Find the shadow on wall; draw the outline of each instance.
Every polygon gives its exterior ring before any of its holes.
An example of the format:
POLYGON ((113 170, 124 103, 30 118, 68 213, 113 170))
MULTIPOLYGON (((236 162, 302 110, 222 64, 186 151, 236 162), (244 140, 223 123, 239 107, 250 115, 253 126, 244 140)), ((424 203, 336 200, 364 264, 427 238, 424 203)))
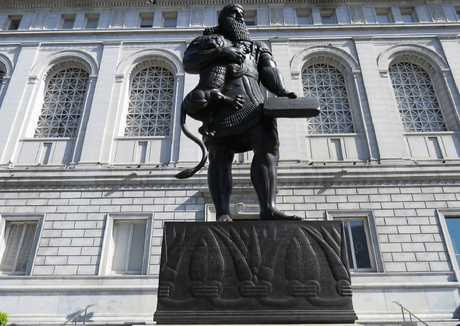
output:
MULTIPOLYGON (((79 323, 87 322, 93 317, 94 313, 92 312, 88 312, 85 319, 85 315, 82 313, 80 316, 76 317, 76 322, 79 323)), ((81 311, 77 311, 73 313, 67 315, 67 319, 65 320, 68 320, 75 317, 76 315, 81 313, 81 311)), ((75 323, 75 320, 71 322, 73 323, 68 323, 70 324, 75 323)))
MULTIPOLYGON (((453 319, 459 319, 460 321, 460 306, 454 311, 453 315, 453 319)), ((456 325, 459 326, 460 326, 460 324, 456 325)))

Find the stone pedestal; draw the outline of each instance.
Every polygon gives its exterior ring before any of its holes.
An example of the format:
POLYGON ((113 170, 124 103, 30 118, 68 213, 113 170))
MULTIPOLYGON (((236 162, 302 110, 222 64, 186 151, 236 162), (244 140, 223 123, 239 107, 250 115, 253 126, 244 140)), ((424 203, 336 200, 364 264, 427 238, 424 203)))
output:
POLYGON ((154 318, 158 324, 242 324, 311 323, 353 323, 357 318, 352 306, 352 295, 344 230, 341 222, 271 221, 242 222, 174 222, 165 224, 158 295, 158 306, 154 318))

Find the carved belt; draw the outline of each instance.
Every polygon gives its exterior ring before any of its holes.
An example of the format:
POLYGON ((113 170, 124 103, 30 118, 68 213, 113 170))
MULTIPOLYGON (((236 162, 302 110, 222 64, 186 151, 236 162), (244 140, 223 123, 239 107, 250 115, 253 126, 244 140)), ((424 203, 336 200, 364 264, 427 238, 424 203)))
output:
POLYGON ((256 116, 259 112, 254 104, 252 104, 232 114, 217 124, 216 129, 229 128, 234 127, 241 123, 250 119, 256 116))

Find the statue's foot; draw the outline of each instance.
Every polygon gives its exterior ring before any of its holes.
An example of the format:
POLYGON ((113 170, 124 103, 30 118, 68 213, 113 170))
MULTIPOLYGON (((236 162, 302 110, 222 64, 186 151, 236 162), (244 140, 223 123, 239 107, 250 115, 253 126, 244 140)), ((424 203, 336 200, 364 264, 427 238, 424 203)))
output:
POLYGON ((221 215, 218 219, 217 221, 222 222, 228 222, 233 221, 231 217, 230 216, 225 214, 226 215, 221 215))
POLYGON ((261 212, 260 215, 260 220, 277 220, 294 221, 298 221, 302 220, 302 218, 298 216, 294 215, 290 215, 284 214, 284 213, 277 210, 276 210, 272 212, 261 212))

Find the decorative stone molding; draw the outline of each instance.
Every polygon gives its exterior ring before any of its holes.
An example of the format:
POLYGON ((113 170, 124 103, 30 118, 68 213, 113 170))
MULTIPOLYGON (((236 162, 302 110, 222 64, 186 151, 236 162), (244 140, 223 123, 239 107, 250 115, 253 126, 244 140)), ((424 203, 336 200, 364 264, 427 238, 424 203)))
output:
POLYGON ((113 12, 112 19, 110 26, 112 28, 122 28, 124 23, 125 13, 125 11, 119 10, 113 12))
POLYGON ((10 78, 13 71, 13 64, 10 59, 6 56, 0 53, 0 67, 3 69, 4 73, 3 79, 8 78, 10 78))
POLYGON ((124 50, 125 49, 166 49, 164 48, 173 49, 177 49, 185 44, 183 43, 172 42, 170 43, 162 43, 142 42, 128 42, 124 41, 122 45, 124 50))
POLYGON ((23 47, 36 47, 40 46, 40 42, 22 42, 21 45, 23 47))
POLYGON ((331 46, 340 47, 346 45, 349 40, 331 40, 317 41, 319 40, 311 41, 290 40, 289 45, 294 46, 308 47, 317 46, 331 46))
POLYGON ((123 75, 132 74, 133 69, 139 64, 149 61, 151 65, 154 60, 156 65, 161 65, 171 70, 175 74, 183 74, 182 64, 180 59, 174 54, 166 50, 148 49, 150 50, 142 50, 134 53, 119 63, 116 69, 116 75, 123 75))
POLYGON ((62 69, 70 68, 74 68, 74 67, 83 69, 88 70, 88 66, 83 63, 80 61, 75 61, 71 59, 67 59, 69 60, 64 60, 54 63, 54 64, 44 75, 43 79, 45 79, 49 76, 62 69))
POLYGON ((49 13, 48 11, 43 11, 45 12, 38 12, 36 13, 33 21, 31 27, 31 29, 43 29, 47 18, 49 13))
POLYGON ((9 83, 11 78, 10 76, 3 76, 1 82, 2 85, 5 85, 9 83))
POLYGON ((73 43, 71 44, 63 44, 56 46, 56 44, 41 44, 40 49, 40 51, 44 52, 45 51, 53 52, 66 50, 67 51, 74 51, 89 50, 89 51, 98 49, 101 46, 97 44, 83 44, 73 43))
POLYGON ((31 75, 39 75, 43 74, 43 71, 48 69, 57 64, 60 64, 64 62, 69 62, 73 61, 83 65, 90 75, 97 75, 98 71, 98 64, 94 58, 86 52, 75 50, 64 50, 54 53, 53 53, 33 66, 31 71, 31 75))
MULTIPOLYGON (((400 38, 400 39, 393 38, 389 38, 375 39, 374 37, 373 42, 374 44, 393 45, 397 45, 401 44, 405 45, 408 44, 408 39, 404 39, 400 38)), ((415 38, 411 40, 411 44, 412 43, 416 45, 421 45, 421 46, 429 44, 431 42, 433 42, 433 38, 415 38)))
POLYGON ((459 34, 440 34, 436 37, 440 40, 457 40, 459 36, 459 34))
POLYGON ((284 23, 284 21, 283 8, 271 8, 270 11, 270 21, 272 25, 283 25, 284 23))
POLYGON ((120 83, 124 81, 125 80, 125 76, 121 74, 115 76, 115 81, 116 83, 120 83))
POLYGON ((203 9, 192 9, 191 12, 190 25, 193 27, 199 27, 203 26, 203 9))
MULTIPOLYGON (((93 1, 90 3, 82 0, 78 1, 65 0, 57 1, 53 1, 49 0, 49 2, 41 1, 40 2, 31 0, 27 1, 4 0, 0 5, 0 9, 48 8, 57 8, 100 7, 112 8, 115 7, 151 7, 152 5, 149 1, 145 0, 140 1, 114 0, 107 0, 93 1)), ((207 5, 225 5, 229 2, 225 0, 191 0, 193 1, 183 0, 171 1, 165 0, 167 1, 156 1, 156 6, 184 6, 207 5)), ((370 0, 336 0, 337 3, 348 3, 352 2, 359 3, 364 3, 373 2, 370 0)), ((254 0, 240 0, 239 3, 243 5, 248 4, 254 4, 254 0)), ((267 3, 280 4, 285 4, 287 1, 279 0, 272 0, 267 3)), ((290 0, 289 3, 304 4, 303 1, 290 0)), ((317 0, 313 2, 319 2, 317 0)))
POLYGON ((18 49, 20 47, 18 46, 0 46, 0 51, 6 51, 4 52, 10 51, 14 51, 18 49))
MULTIPOLYGON (((0 185, 0 191, 5 192, 18 192, 57 191, 61 192, 74 191, 112 191, 115 189, 118 191, 130 191, 160 189, 169 189, 174 191, 178 189, 195 190, 206 193, 207 185, 205 178, 201 183, 197 181, 195 183, 183 184, 178 184, 171 173, 171 179, 170 183, 141 180, 130 180, 123 181, 119 179, 115 182, 102 179, 100 183, 94 184, 95 177, 83 184, 72 184, 68 179, 63 178, 59 181, 54 180, 51 182, 41 181, 39 184, 26 181, 22 184, 0 185)), ((379 180, 373 180, 359 181, 355 180, 345 181, 336 181, 326 182, 322 181, 300 182, 278 182, 278 189, 305 188, 329 188, 334 187, 339 188, 346 187, 397 187, 430 186, 460 186, 460 179, 456 180, 450 176, 448 179, 440 178, 432 174, 423 176, 422 174, 419 179, 410 179, 411 175, 396 177, 379 178, 379 180)), ((237 192, 253 189, 252 183, 234 183, 234 191, 237 192)), ((8 180, 13 180, 14 176, 8 180)))
POLYGON ((349 9, 350 16, 351 20, 351 22, 355 24, 359 23, 360 24, 365 23, 365 21, 363 11, 361 6, 350 6, 349 9))
POLYGON ((271 43, 287 43, 289 42, 289 38, 277 37, 273 38, 270 38, 269 41, 271 43))
POLYGON ((29 76, 28 81, 27 83, 30 84, 34 84, 38 81, 38 77, 36 76, 29 76))
POLYGON ((451 71, 445 59, 432 50, 426 47, 413 44, 415 45, 399 45, 391 47, 379 55, 377 61, 379 71, 381 75, 387 75, 389 66, 393 63, 402 61, 415 63, 419 65, 427 71, 433 74, 438 71, 451 71))
POLYGON ((373 36, 365 35, 361 36, 357 36, 353 37, 353 41, 356 43, 361 42, 369 42, 373 41, 373 36))
POLYGON ((105 46, 119 46, 123 44, 123 41, 104 41, 103 44, 105 46))
POLYGON ((443 10, 441 5, 437 4, 431 4, 433 5, 428 5, 428 8, 434 22, 445 22, 446 20, 443 10))
POLYGON ((340 49, 333 47, 315 46, 303 50, 294 57, 291 62, 291 75, 293 79, 298 79, 304 65, 308 60, 308 63, 319 63, 319 62, 331 64, 341 71, 345 75, 350 74, 353 72, 357 72, 361 71, 358 61, 350 54, 340 49))

